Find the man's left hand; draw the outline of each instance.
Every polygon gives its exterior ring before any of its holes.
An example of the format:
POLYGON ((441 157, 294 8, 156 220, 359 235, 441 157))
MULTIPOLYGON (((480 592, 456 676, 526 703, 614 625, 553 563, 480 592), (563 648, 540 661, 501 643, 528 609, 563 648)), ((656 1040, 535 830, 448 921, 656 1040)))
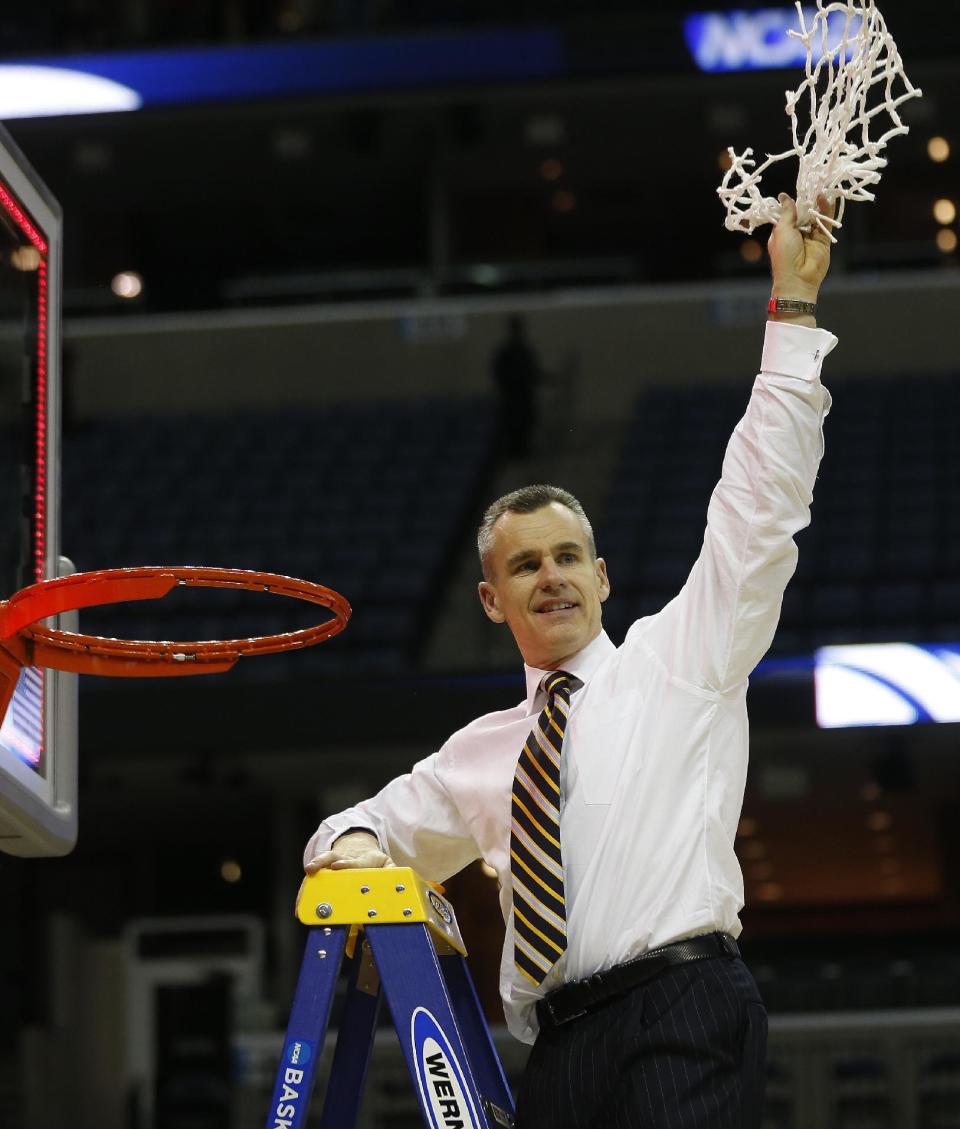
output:
MULTIPOLYGON (((796 202, 785 194, 780 197, 781 216, 770 238, 768 246, 773 280, 772 296, 817 302, 820 287, 829 269, 832 244, 828 236, 815 224, 808 234, 799 229, 796 202)), ((836 204, 830 205, 822 195, 818 200, 818 207, 821 213, 832 218, 835 214, 836 204)))

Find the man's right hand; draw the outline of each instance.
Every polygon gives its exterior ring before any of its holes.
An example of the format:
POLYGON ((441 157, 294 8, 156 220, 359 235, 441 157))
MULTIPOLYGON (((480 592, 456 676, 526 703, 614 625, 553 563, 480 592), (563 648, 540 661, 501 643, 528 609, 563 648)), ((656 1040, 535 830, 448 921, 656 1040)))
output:
POLYGON ((357 831, 347 833, 336 839, 329 850, 314 857, 305 866, 305 871, 309 876, 322 869, 347 869, 391 867, 395 865, 390 856, 383 852, 376 837, 368 832, 357 831))

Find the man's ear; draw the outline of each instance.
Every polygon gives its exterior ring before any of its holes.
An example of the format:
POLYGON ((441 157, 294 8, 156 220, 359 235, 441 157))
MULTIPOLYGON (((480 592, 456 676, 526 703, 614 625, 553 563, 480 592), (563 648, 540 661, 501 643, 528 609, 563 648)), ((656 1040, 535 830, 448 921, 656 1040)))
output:
POLYGON ((607 572, 605 560, 602 558, 597 558, 596 563, 597 574, 599 582, 599 596, 601 603, 605 602, 609 596, 611 588, 607 572))
POLYGON ((505 616, 499 605, 495 586, 487 581, 481 581, 478 585, 478 592, 484 611, 490 620, 496 623, 505 623, 505 616))

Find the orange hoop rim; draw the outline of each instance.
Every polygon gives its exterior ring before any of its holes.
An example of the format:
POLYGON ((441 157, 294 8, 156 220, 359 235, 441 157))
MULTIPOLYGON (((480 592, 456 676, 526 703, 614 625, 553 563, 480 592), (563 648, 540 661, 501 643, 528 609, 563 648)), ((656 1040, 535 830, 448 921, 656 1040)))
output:
POLYGON ((77 573, 25 587, 0 605, 0 645, 22 666, 34 666, 111 676, 144 677, 213 673, 230 669, 241 657, 268 654, 313 646, 342 632, 353 613, 349 602, 337 592, 318 583, 263 571, 193 566, 144 566, 77 573), (290 632, 237 639, 181 642, 117 639, 47 628, 39 622, 53 615, 79 608, 163 597, 175 587, 211 587, 265 592, 321 605, 333 613, 331 618, 319 624, 290 632))

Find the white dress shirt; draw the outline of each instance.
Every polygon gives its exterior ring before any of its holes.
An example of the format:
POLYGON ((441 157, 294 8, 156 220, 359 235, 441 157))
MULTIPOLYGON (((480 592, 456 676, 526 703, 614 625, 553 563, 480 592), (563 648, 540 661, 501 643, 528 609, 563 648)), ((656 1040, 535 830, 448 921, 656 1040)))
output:
POLYGON ((540 684, 548 672, 526 667, 527 697, 513 708, 480 717, 451 736, 441 748, 372 798, 324 821, 306 847, 305 862, 350 828, 369 828, 398 865, 412 866, 428 879, 442 881, 480 856, 496 870, 500 883, 500 904, 506 927, 500 982, 507 1026, 519 1040, 532 1044, 538 1032, 534 1004, 547 991, 681 938, 717 930, 738 936, 744 887, 734 845, 748 766, 748 726, 745 700, 749 675, 772 641, 786 585, 798 559, 793 536, 808 524, 813 485, 823 450, 822 425, 831 401, 819 378, 822 361, 838 342, 827 331, 771 321, 767 326, 762 365, 747 408, 727 446, 721 478, 710 500, 703 548, 682 590, 662 611, 634 622, 619 648, 602 632, 562 666, 583 684, 572 693, 561 764, 561 832, 569 946, 538 989, 515 969, 510 858, 511 790, 518 754, 546 698, 540 684))

